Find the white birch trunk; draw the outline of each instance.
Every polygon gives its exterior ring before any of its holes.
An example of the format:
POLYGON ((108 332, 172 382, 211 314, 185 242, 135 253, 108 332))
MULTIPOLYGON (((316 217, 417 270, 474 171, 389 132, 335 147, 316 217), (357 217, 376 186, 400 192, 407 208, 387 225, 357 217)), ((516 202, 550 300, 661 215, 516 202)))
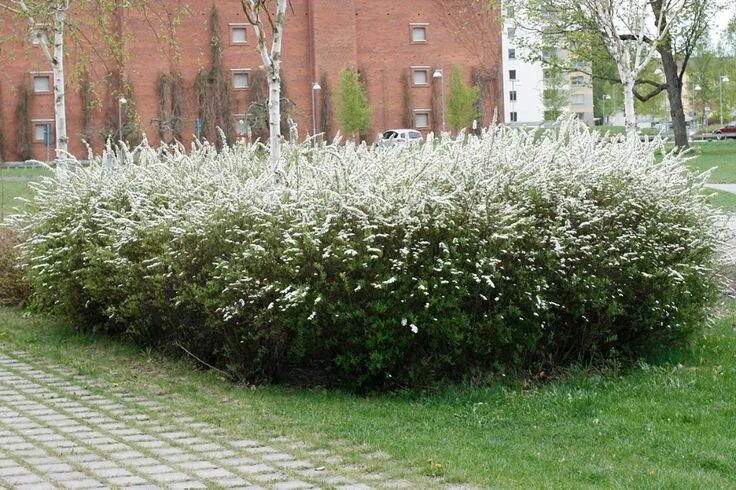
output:
POLYGON ((624 97, 624 105, 625 127, 627 137, 637 137, 637 121, 635 108, 634 89, 635 79, 632 77, 624 81, 623 85, 624 97))
POLYGON ((64 34, 66 10, 59 10, 54 17, 54 46, 53 57, 51 61, 53 69, 54 87, 55 134, 56 138, 56 155, 57 159, 61 157, 68 152, 68 142, 66 113, 65 94, 64 50, 64 34))
POLYGON ((52 66, 53 82, 56 152, 56 159, 68 152, 68 142, 65 95, 64 48, 64 37, 66 18, 70 5, 70 0, 63 0, 49 3, 43 7, 48 9, 43 15, 44 19, 51 18, 53 25, 53 50, 49 45, 50 40, 48 34, 42 35, 37 33, 38 26, 33 13, 38 10, 35 5, 33 11, 24 0, 17 1, 18 9, 7 9, 25 18, 32 32, 36 34, 43 52, 47 60, 52 66))
POLYGON ((281 77, 280 73, 283 36, 288 0, 277 0, 276 16, 273 25, 272 42, 270 52, 266 45, 266 38, 263 24, 259 10, 266 7, 257 0, 243 0, 243 5, 250 22, 253 27, 258 40, 258 49, 268 74, 269 90, 269 99, 268 103, 269 115, 270 150, 270 162, 275 181, 280 182, 282 134, 281 136, 281 109, 280 105, 281 93, 281 77))

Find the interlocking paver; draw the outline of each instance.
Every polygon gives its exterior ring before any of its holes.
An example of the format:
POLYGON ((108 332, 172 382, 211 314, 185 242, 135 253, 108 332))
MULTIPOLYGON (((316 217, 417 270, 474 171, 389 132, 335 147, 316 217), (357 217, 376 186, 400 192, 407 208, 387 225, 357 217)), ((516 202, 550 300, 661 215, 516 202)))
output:
MULTIPOLYGON (((353 468, 349 468, 350 478, 341 473, 342 467, 323 468, 327 458, 340 458, 328 450, 310 450, 308 444, 283 436, 262 439, 230 439, 223 429, 177 413, 174 408, 160 402, 111 390, 69 370, 34 361, 22 353, 6 353, 0 343, 0 487, 10 485, 14 488, 115 488, 160 489, 232 488, 296 490, 333 485, 355 485, 355 489, 381 487, 380 482, 361 477, 353 468)), ((392 481, 400 482, 400 474, 395 474, 392 481)))

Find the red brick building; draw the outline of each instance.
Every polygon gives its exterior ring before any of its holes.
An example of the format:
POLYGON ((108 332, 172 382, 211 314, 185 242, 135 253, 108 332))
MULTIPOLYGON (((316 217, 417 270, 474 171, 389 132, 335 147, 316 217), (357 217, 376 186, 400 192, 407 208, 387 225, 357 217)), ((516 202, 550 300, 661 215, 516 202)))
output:
MULTIPOLYGON (((118 118, 135 121, 153 144, 177 133, 186 144, 198 133, 206 137, 207 129, 202 127, 203 118, 212 121, 212 115, 203 115, 203 105, 211 108, 215 97, 230 115, 233 135, 243 133, 253 117, 257 72, 262 62, 257 52, 252 28, 247 24, 239 1, 215 2, 222 57, 221 72, 231 88, 224 94, 213 85, 212 2, 153 1, 147 10, 120 8, 106 14, 71 11, 66 58, 66 97, 70 152, 81 157, 86 154, 83 137, 99 150, 108 134, 118 135, 118 118), (120 95, 131 102, 120 107, 120 95)), ((286 96, 292 102, 291 115, 302 137, 312 132, 312 89, 314 81, 325 87, 314 92, 318 133, 327 126, 331 135, 340 127, 333 113, 340 70, 352 65, 361 73, 373 113, 371 138, 384 129, 409 125, 426 132, 439 128, 441 121, 441 79, 432 77, 438 68, 443 71, 446 90, 452 68, 461 66, 467 82, 481 87, 482 124, 490 124, 496 109, 502 115, 500 27, 496 16, 476 13, 466 8, 472 0, 292 0, 287 16, 282 65, 286 96)), ((43 132, 46 124, 53 128, 53 95, 51 69, 39 48, 33 45, 28 26, 6 12, 0 18, 0 35, 4 36, 0 53, 0 129, 5 143, 2 157, 7 161, 19 159, 17 144, 20 126, 31 136, 32 157, 45 159, 43 132), (18 108, 22 86, 30 92, 25 112, 18 108)))

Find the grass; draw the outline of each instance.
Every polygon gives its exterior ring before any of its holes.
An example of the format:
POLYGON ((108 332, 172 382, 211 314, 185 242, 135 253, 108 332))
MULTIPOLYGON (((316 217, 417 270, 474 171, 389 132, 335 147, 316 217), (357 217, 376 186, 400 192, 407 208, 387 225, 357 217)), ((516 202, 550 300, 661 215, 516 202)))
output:
POLYGON ((6 216, 13 213, 13 209, 22 206, 22 203, 17 200, 18 197, 28 197, 28 183, 42 176, 51 174, 49 170, 41 168, 0 168, 0 222, 2 222, 6 216))
POLYGON ((320 445, 320 441, 340 439, 356 444, 366 444, 390 454, 397 463, 413 468, 407 476, 418 485, 429 471, 428 459, 442 464, 447 481, 471 483, 483 487, 568 487, 573 486, 667 488, 728 488, 736 481, 736 423, 736 302, 728 302, 724 316, 696 340, 691 350, 671 354, 657 363, 641 364, 628 372, 612 371, 605 373, 572 372, 560 380, 526 389, 521 380, 494 383, 484 388, 451 387, 431 394, 400 394, 365 397, 318 389, 293 389, 285 387, 262 387, 255 390, 224 381, 214 373, 193 370, 188 362, 172 360, 103 338, 75 332, 69 325, 40 316, 25 317, 16 309, 0 309, 0 340, 9 347, 22 349, 136 394, 150 396, 174 406, 195 418, 221 426, 235 437, 264 433, 289 435, 320 445))
POLYGON ((736 194, 729 192, 711 189, 707 189, 705 192, 712 195, 710 202, 713 206, 720 208, 725 211, 733 213, 736 213, 736 194))
MULTIPOLYGON (((601 133, 609 133, 613 135, 624 134, 625 132, 625 126, 602 125, 594 126, 591 128, 601 133)), ((636 129, 639 134, 652 136, 660 134, 660 129, 654 128, 646 128, 640 127, 636 129)))
MULTIPOLYGON (((696 339, 691 349, 625 371, 615 370, 594 374, 580 370, 542 386, 528 385, 522 380, 500 380, 482 388, 448 387, 433 393, 400 393, 380 396, 360 397, 335 391, 281 387, 246 387, 230 383, 213 372, 198 371, 189 360, 175 359, 98 336, 79 333, 66 323, 8 308, 0 308, 0 342, 9 347, 24 350, 138 395, 152 396, 196 418, 224 427, 233 437, 285 434, 319 445, 337 439, 370 446, 390 454, 397 463, 412 469, 404 476, 418 487, 426 486, 430 460, 441 463, 447 481, 472 483, 481 487, 550 487, 729 488, 736 482, 736 423, 736 301, 726 302, 723 317, 696 339)), ((720 164, 717 179, 731 178, 736 157, 736 142, 705 143, 690 167, 700 171, 720 164)), ((4 181, 3 210, 10 195, 26 195, 28 181, 41 173, 24 169, 16 171, 0 170, 0 177, 22 177, 4 181)), ((714 191, 713 204, 736 209, 736 195, 714 191)))
POLYGON ((699 172, 703 172, 714 168, 709 180, 712 183, 736 183, 736 141, 726 141, 694 142, 692 145, 693 156, 696 157, 688 163, 691 169, 699 172))

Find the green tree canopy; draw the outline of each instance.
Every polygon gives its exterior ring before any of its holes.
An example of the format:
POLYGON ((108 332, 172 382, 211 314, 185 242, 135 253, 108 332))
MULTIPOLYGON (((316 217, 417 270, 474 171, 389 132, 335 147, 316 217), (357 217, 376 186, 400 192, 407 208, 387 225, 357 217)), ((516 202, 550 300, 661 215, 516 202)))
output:
POLYGON ((479 94, 479 89, 476 87, 469 87, 464 81, 461 67, 456 65, 451 74, 449 84, 449 92, 447 102, 447 122, 452 129, 457 131, 469 127, 472 123, 472 121, 478 118, 477 101, 479 94))
POLYGON ((340 73, 340 78, 337 93, 337 117, 343 131, 354 135, 367 133, 372 124, 372 110, 369 105, 366 92, 360 78, 360 74, 352 67, 344 68, 340 73))

